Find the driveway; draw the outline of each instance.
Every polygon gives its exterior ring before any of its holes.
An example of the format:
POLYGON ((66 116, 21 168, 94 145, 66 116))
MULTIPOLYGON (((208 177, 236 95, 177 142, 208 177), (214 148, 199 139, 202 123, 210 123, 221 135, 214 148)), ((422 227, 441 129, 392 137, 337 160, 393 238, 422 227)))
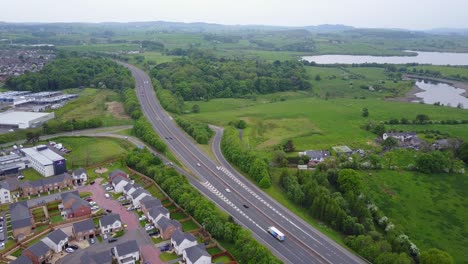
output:
POLYGON ((91 185, 87 185, 79 189, 83 192, 88 192, 92 193, 92 198, 103 210, 110 209, 114 213, 119 214, 123 223, 127 225, 127 230, 135 230, 140 228, 139 222, 136 214, 132 211, 127 211, 125 207, 123 206, 117 201, 112 198, 105 198, 105 193, 104 187, 100 185, 103 180, 104 179, 100 178, 94 181, 97 183, 91 185))

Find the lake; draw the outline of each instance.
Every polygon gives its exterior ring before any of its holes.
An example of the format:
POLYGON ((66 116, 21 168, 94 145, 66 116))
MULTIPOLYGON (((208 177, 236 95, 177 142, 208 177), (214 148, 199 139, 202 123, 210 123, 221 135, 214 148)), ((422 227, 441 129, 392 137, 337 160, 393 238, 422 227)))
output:
POLYGON ((457 88, 447 83, 435 82, 424 80, 416 80, 416 86, 425 91, 416 93, 415 96, 422 99, 426 104, 433 104, 439 102, 444 105, 448 105, 454 107, 461 103, 464 109, 468 109, 468 99, 462 95, 465 91, 464 89, 457 88))
POLYGON ((329 55, 307 56, 301 58, 310 62, 314 61, 319 64, 334 64, 373 63, 377 63, 381 64, 385 63, 392 64, 396 64, 417 63, 422 64, 445 65, 468 65, 468 53, 458 53, 436 52, 407 51, 410 52, 414 52, 418 54, 417 56, 367 56, 345 55, 329 55))

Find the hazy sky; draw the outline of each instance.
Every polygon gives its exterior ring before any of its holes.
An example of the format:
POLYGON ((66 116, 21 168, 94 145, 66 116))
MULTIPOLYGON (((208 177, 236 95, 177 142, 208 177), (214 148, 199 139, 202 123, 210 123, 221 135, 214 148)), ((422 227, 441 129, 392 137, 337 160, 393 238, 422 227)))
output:
POLYGON ((185 22, 206 22, 226 24, 255 24, 296 26, 326 24, 343 24, 361 27, 393 27, 415 29, 425 29, 439 27, 468 27, 468 0, 238 0, 232 1, 218 0, 72 0, 0 0, 0 21, 15 22, 94 22, 113 21, 117 22, 140 21, 152 21, 159 20, 185 22))

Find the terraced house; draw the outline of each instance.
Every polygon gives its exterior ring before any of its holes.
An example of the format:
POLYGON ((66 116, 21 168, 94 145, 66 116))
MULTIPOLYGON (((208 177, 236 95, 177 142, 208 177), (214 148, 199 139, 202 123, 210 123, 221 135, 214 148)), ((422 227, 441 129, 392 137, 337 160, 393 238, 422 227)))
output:
POLYGON ((72 192, 64 193, 61 194, 62 202, 59 206, 61 213, 62 217, 67 218, 72 218, 85 216, 89 216, 92 212, 89 203, 80 198, 77 190, 72 192))
POLYGON ((59 175, 41 179, 33 181, 27 181, 20 184, 23 196, 27 196, 40 194, 46 192, 57 190, 61 190, 65 188, 72 187, 73 185, 73 179, 68 173, 64 173, 59 175))
POLYGON ((11 216, 11 225, 12 229, 13 237, 19 240, 21 240, 26 236, 32 233, 33 223, 33 218, 28 207, 26 202, 24 200, 23 202, 19 202, 12 204, 10 204, 9 209, 11 216))

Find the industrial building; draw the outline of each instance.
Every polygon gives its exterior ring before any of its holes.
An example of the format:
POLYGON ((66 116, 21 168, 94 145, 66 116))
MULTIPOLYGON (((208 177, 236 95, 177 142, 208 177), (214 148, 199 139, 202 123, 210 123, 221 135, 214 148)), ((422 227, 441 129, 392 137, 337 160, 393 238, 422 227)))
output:
POLYGON ((14 175, 19 173, 19 171, 24 169, 28 167, 29 163, 29 161, 23 157, 15 153, 11 153, 11 154, 3 156, 0 156, 0 176, 10 175, 14 175))
POLYGON ((20 150, 30 162, 30 166, 31 166, 38 172, 44 176, 47 177, 67 172, 66 171, 66 161, 63 157, 51 150, 45 145, 35 146, 37 147, 28 148, 24 148, 20 150))
POLYGON ((47 121, 53 119, 56 115, 53 113, 46 113, 28 112, 12 111, 8 112, 0 113, 0 127, 2 128, 23 129, 39 127, 40 126, 47 121))

